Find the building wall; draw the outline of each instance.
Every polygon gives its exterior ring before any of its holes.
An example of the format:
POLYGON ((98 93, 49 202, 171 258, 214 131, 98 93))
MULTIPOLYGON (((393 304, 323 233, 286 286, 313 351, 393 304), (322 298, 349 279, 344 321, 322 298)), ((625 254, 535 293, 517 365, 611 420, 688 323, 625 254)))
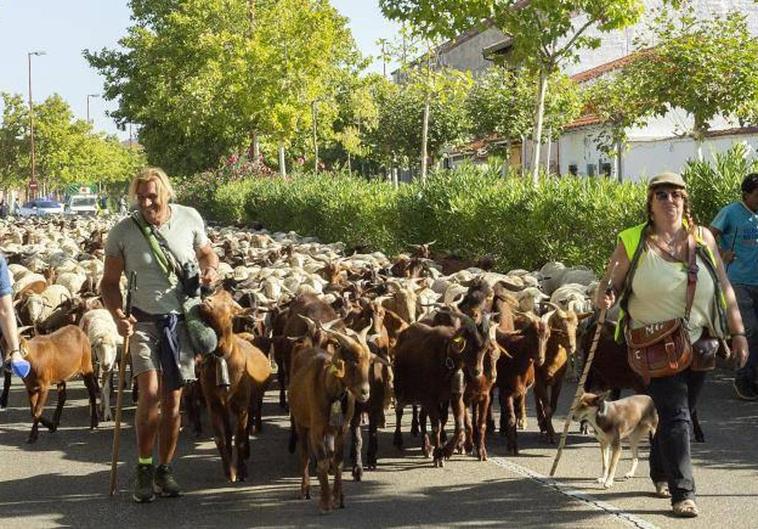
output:
POLYGON ((485 60, 482 51, 483 49, 503 40, 505 38, 504 34, 495 28, 489 28, 482 32, 453 48, 442 52, 440 56, 440 61, 441 65, 465 71, 470 71, 475 77, 488 68, 492 66, 492 62, 485 60))
MULTIPOLYGON (((654 140, 632 139, 622 159, 622 172, 624 180, 638 181, 647 179, 663 171, 681 172, 689 160, 696 158, 696 144, 690 137, 668 137, 654 140)), ((616 177, 615 160, 611 160, 596 148, 594 138, 598 131, 598 127, 587 127, 567 132, 560 139, 560 175, 569 174, 569 165, 577 165, 578 175, 588 176, 588 164, 594 164, 598 170, 602 163, 610 163, 611 167, 612 177, 616 177)), ((758 134, 736 134, 732 135, 708 138, 703 142, 703 154, 706 159, 712 159, 714 154, 725 152, 738 142, 746 143, 754 152, 758 152, 758 134)))
MULTIPOLYGON (((579 62, 564 64, 564 71, 569 75, 573 75, 626 56, 634 50, 634 40, 645 32, 649 20, 654 16, 655 10, 660 8, 663 4, 662 0, 645 0, 646 10, 642 20, 637 24, 624 29, 603 33, 593 27, 588 30, 587 35, 592 36, 599 36, 602 40, 601 46, 594 50, 581 50, 579 62)), ((747 16, 748 27, 753 35, 758 36, 758 4, 752 0, 692 0, 691 4, 699 18, 709 18, 719 15, 725 15, 734 10, 738 10, 747 16)), ((586 17, 581 16, 575 19, 575 28, 585 21, 586 17)))

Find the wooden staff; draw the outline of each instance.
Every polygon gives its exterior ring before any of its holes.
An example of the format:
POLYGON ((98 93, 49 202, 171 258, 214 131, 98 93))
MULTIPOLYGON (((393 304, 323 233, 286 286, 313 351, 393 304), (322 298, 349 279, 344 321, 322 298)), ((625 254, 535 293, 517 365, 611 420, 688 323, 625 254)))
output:
MULTIPOLYGON (((124 340, 119 368, 118 387, 116 405, 111 467, 109 489, 109 497, 115 494, 117 482, 117 468, 119 456, 123 400, 124 384, 126 365, 128 359, 130 336, 126 336, 124 340)), ((128 319, 131 315, 132 307, 132 293, 135 287, 136 277, 136 271, 131 271, 129 275, 128 282, 125 314, 128 319)))
MULTIPOLYGON (((600 335, 606 319, 607 309, 603 308, 600 312, 590 350, 585 363, 570 410, 564 423, 564 428, 559 443, 554 461, 550 471, 550 478, 555 475, 566 441, 571 422, 580 398, 584 391, 584 387, 599 341, 600 335)), ((612 290, 612 278, 618 263, 614 260, 609 275, 605 292, 608 293, 612 290)))

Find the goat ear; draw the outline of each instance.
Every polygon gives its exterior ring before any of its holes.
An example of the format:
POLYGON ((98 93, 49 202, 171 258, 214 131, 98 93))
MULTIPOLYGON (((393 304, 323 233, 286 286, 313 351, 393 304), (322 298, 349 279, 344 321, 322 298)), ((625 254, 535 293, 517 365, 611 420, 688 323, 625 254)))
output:
POLYGON ((584 312, 586 313, 577 314, 577 320, 580 321, 581 321, 590 317, 595 313, 592 312, 584 312))
POLYGON ((460 333, 456 333, 451 340, 451 347, 456 353, 461 354, 465 350, 466 344, 466 340, 464 336, 460 333))
POLYGON ((329 370, 336 378, 341 379, 345 376, 345 364, 344 360, 338 359, 333 359, 330 365, 329 370))

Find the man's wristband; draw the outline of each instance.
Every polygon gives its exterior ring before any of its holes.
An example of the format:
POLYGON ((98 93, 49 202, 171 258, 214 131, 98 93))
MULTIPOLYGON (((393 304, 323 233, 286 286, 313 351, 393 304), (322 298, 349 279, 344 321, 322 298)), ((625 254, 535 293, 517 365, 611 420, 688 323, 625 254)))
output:
POLYGON ((746 333, 743 331, 741 332, 737 332, 731 333, 731 335, 732 337, 737 336, 741 336, 746 337, 746 333))

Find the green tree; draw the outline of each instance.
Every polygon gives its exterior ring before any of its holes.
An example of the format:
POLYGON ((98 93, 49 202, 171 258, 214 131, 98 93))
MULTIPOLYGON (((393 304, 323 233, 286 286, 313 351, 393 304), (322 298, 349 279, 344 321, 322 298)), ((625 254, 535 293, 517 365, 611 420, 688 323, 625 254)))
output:
MULTIPOLYGON (((37 175, 43 193, 72 184, 93 184, 126 181, 145 161, 141 151, 123 146, 116 137, 92 133, 91 125, 80 119, 75 119, 68 103, 55 93, 41 103, 35 104, 35 147, 37 175)), ((4 105, 3 120, 0 130, 0 178, 4 186, 18 186, 30 177, 30 144, 27 107, 21 95, 3 94, 4 105)))
POLYGON ((402 157, 409 165, 413 165, 411 161, 419 159, 418 154, 422 149, 425 106, 428 102, 428 120, 427 145, 430 161, 437 160, 444 148, 451 146, 463 140, 468 129, 468 121, 465 106, 465 99, 472 82, 469 74, 454 70, 446 69, 430 73, 411 71, 406 82, 401 85, 384 85, 377 91, 378 125, 371 135, 373 144, 389 163, 393 163, 396 157, 402 157))
POLYGON ((655 113, 665 113, 665 109, 654 100, 647 97, 640 89, 643 80, 638 78, 638 72, 633 69, 626 69, 614 76, 599 79, 584 90, 585 111, 597 117, 600 121, 601 129, 595 136, 595 142, 599 150, 608 156, 616 159, 617 177, 620 182, 623 178, 622 169, 622 156, 628 145, 628 129, 644 126, 651 115, 655 113))
POLYGON ((2 92, 0 96, 3 101, 3 109, 2 122, 0 126, 0 184, 4 187, 12 187, 17 185, 25 179, 29 178, 30 172, 30 161, 29 154, 30 150, 28 132, 29 119, 28 108, 21 95, 2 92))
POLYGON ((598 48, 601 37, 588 34, 589 29, 596 28, 603 33, 637 23, 644 9, 644 0, 607 0, 601 1, 573 0, 558 2, 554 0, 533 0, 526 2, 519 0, 380 0, 380 5, 385 15, 392 19, 408 21, 424 35, 452 37, 489 19, 512 40, 512 53, 509 58, 513 63, 522 65, 534 72, 538 80, 535 96, 535 108, 533 134, 534 148, 532 167, 532 178, 535 183, 538 177, 545 102, 550 75, 559 70, 563 63, 576 59, 578 51, 583 48, 598 48))
POLYGON ((104 97, 119 101, 119 109, 112 114, 122 127, 131 122, 140 125, 140 141, 145 147, 151 163, 160 164, 171 172, 188 173, 214 166, 222 155, 257 143, 258 135, 270 135, 282 148, 293 141, 298 133, 312 130, 312 102, 323 96, 336 70, 356 60, 355 48, 344 18, 325 0, 188 0, 181 2, 165 0, 132 0, 133 24, 119 43, 124 50, 85 51, 85 58, 106 78, 104 97))
MULTIPOLYGON (((536 80, 526 71, 500 67, 492 67, 477 79, 467 97, 466 106, 473 134, 481 138, 493 136, 506 139, 506 166, 510 152, 510 142, 530 135, 533 125, 536 80)), ((582 107, 581 97, 576 83, 563 74, 553 73, 549 83, 556 88, 547 96, 545 106, 545 122, 552 138, 557 138, 566 125, 578 116, 582 107)))
POLYGON ((749 33, 745 15, 736 12, 707 19, 698 19, 691 10, 679 15, 664 11, 653 21, 649 38, 639 40, 636 46, 645 53, 644 60, 638 60, 627 67, 628 75, 637 82, 643 97, 654 103, 655 115, 664 115, 673 108, 681 108, 693 116, 693 126, 687 133, 695 140, 698 161, 703 159, 702 142, 710 126, 709 122, 719 115, 753 122, 758 115, 758 43, 749 33))

